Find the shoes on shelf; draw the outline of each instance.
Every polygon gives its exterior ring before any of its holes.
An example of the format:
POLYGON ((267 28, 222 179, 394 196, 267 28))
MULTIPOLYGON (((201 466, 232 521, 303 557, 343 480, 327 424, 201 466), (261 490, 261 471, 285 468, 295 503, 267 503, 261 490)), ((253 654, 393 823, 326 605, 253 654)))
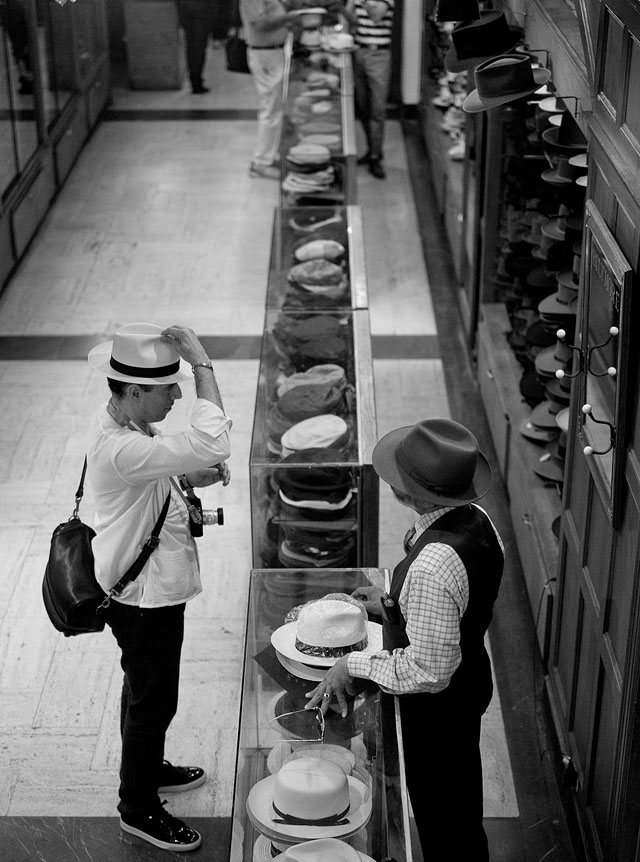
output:
POLYGON ((192 87, 192 93, 195 94, 204 94, 210 92, 210 88, 209 88, 204 85, 198 85, 192 87))
POLYGON ((466 150, 465 137, 463 133, 461 133, 455 142, 447 151, 447 157, 453 161, 460 161, 464 159, 466 150))
POLYGON ((166 760, 163 763, 160 780, 161 783, 158 789, 158 793, 171 792, 182 792, 194 789, 202 785, 206 780, 206 775, 204 770, 199 767, 190 766, 186 767, 182 766, 175 766, 166 760))
POLYGON ((370 157, 369 162, 369 171, 375 178, 379 179, 383 179, 386 177, 386 173, 383 167, 379 158, 370 157))
POLYGON ((147 815, 120 815, 120 825, 122 830, 162 849, 177 852, 191 851, 200 846, 202 839, 200 834, 195 830, 189 827, 182 821, 174 817, 159 804, 158 809, 147 815))
POLYGON ((249 176, 256 178, 265 178, 278 180, 281 176, 280 168, 273 164, 265 165, 251 162, 249 168, 249 176))

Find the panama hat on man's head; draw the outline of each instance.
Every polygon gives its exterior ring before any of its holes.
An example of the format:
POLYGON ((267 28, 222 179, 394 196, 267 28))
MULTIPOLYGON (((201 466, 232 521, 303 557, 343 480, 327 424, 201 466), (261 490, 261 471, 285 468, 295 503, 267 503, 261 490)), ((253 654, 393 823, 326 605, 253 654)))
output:
POLYGON ((162 327, 151 323, 130 323, 117 330, 112 341, 101 343, 89 351, 88 362, 98 371, 109 378, 123 382, 156 385, 166 385, 183 382, 193 378, 188 365, 180 356, 173 345, 161 340, 162 327))
POLYGON ((390 432, 378 441, 373 451, 372 458, 373 467, 379 476, 392 487, 419 500, 429 501, 445 506, 457 506, 476 501, 486 494, 491 485, 491 468, 486 458, 480 451, 475 436, 463 425, 448 419, 428 419, 411 426, 402 427, 390 432))

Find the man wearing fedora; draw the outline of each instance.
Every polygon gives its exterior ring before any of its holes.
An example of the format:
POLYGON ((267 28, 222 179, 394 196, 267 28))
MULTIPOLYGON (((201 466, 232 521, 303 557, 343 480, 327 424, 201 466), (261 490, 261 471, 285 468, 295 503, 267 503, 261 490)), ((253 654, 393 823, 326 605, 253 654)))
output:
MULTIPOLYGON (((487 840, 483 825, 482 769, 480 755, 480 722, 493 694, 491 668, 484 641, 501 580, 504 557, 501 539, 485 511, 475 503, 491 488, 491 469, 469 429, 449 419, 427 419, 412 426, 399 428, 384 436, 373 449, 373 468, 390 487, 398 501, 416 512, 419 517, 405 538, 405 557, 394 569, 388 596, 375 587, 358 588, 354 593, 371 613, 383 616, 383 650, 377 653, 354 652, 340 659, 308 697, 307 709, 336 697, 345 715, 348 694, 353 695, 365 679, 377 684, 387 694, 399 695, 407 785, 425 859, 465 859, 482 862, 489 860, 487 840)), ((383 694, 384 710, 393 702, 383 694)))
POLYGON ((120 720, 122 748, 118 810, 122 829, 165 850, 190 851, 200 845, 202 836, 166 811, 157 794, 194 789, 206 780, 201 767, 174 766, 164 758, 165 733, 177 709, 180 660, 186 603, 201 592, 198 555, 192 534, 190 514, 176 476, 186 485, 203 487, 218 482, 228 484, 229 431, 231 422, 224 412, 213 366, 194 331, 179 324, 165 328, 147 322, 123 325, 110 342, 95 346, 88 355, 91 366, 107 378, 111 398, 99 408, 90 428, 86 473, 95 501, 95 537, 92 542, 97 580, 107 593, 139 555, 168 499, 169 503, 157 546, 137 578, 110 602, 104 614, 120 648, 124 674, 120 720), (162 421, 182 394, 180 384, 195 379, 195 398, 188 427, 179 433, 163 434, 156 424, 162 421))

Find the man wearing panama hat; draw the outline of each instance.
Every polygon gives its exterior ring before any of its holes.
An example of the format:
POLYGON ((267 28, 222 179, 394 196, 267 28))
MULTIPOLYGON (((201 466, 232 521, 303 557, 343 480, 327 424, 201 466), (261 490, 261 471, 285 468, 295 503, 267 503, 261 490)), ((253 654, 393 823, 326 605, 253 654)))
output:
POLYGON ((213 366, 194 331, 179 324, 165 328, 149 323, 131 323, 120 328, 111 341, 93 347, 88 358, 92 367, 107 379, 111 397, 98 410, 90 428, 87 455, 87 479, 94 496, 96 535, 92 542, 97 580, 107 593, 139 555, 168 499, 168 504, 157 545, 137 578, 111 599, 104 616, 121 650, 121 663, 124 673, 120 721, 122 744, 119 809, 121 829, 165 850, 190 851, 201 844, 201 835, 163 809, 158 794, 193 789, 206 780, 202 768, 175 766, 164 759, 165 733, 177 709, 179 671, 186 602, 201 592, 198 556, 192 533, 190 512, 175 476, 192 485, 228 484, 229 430, 232 424, 224 412, 213 366), (165 418, 182 394, 180 384, 194 379, 196 397, 191 411, 189 427, 179 433, 163 434, 155 425, 165 418))
MULTIPOLYGON (((481 715, 486 711, 492 695, 491 667, 484 641, 502 575, 504 557, 502 542, 487 513, 476 503, 491 487, 491 469, 473 434, 459 423, 446 419, 429 419, 389 432, 375 446, 372 459, 377 474, 390 485, 397 500, 417 513, 418 519, 405 538, 405 558, 395 567, 388 596, 374 587, 360 588, 353 594, 364 601, 368 612, 383 615, 383 651, 370 654, 354 652, 340 659, 309 696, 307 707, 328 703, 334 695, 345 710, 347 694, 354 694, 363 679, 378 684, 384 693, 399 695, 407 785, 425 859, 470 859, 480 862, 489 860, 487 840, 483 827, 482 771, 479 748, 481 715)), ((383 709, 393 702, 383 695, 383 709)))

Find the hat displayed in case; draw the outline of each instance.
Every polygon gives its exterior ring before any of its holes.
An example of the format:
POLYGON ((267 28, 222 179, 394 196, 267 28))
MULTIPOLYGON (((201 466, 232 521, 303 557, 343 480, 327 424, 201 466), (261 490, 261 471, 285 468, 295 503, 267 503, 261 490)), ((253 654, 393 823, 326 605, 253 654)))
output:
POLYGON ((350 837, 368 824, 372 810, 371 793, 363 782, 352 776, 348 776, 339 765, 315 756, 294 760, 282 766, 278 772, 259 781, 250 789, 246 802, 246 807, 249 818, 257 830, 267 837, 293 839, 301 842, 319 838, 350 837))
POLYGON ((350 438, 348 425, 344 419, 334 414, 321 414, 296 423, 283 433, 281 439, 282 453, 285 457, 301 450, 312 448, 321 448, 335 446, 341 447, 347 445, 350 438))
POLYGON ((297 844, 288 848, 279 858, 281 862, 375 862, 372 858, 364 853, 357 850, 341 840, 328 837, 297 844))

